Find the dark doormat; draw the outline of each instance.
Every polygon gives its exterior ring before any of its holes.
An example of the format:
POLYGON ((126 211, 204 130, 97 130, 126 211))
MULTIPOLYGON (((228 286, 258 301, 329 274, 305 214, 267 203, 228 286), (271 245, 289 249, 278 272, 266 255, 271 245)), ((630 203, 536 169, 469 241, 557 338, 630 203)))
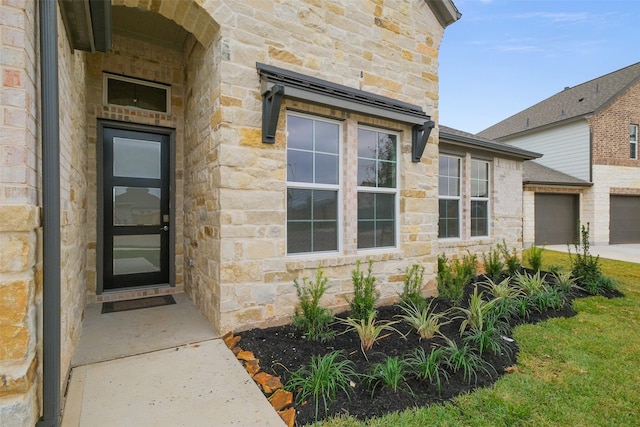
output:
POLYGON ((140 309, 176 304, 176 302, 172 295, 164 295, 162 296, 157 296, 138 299, 118 301, 106 302, 102 303, 102 314, 140 309))

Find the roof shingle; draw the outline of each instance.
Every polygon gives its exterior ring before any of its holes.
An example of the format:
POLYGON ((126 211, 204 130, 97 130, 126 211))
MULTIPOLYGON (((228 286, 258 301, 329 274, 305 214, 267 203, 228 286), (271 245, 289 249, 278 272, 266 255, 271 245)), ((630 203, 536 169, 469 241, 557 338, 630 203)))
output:
POLYGON ((640 62, 573 87, 568 88, 500 122, 478 133, 478 136, 498 140, 523 132, 556 123, 585 116, 595 112, 614 99, 631 85, 640 81, 640 62))

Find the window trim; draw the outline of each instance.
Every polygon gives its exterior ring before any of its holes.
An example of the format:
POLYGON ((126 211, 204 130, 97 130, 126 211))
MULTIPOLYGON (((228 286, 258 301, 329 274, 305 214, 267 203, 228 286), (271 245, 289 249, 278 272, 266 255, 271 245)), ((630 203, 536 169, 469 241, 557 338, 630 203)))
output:
POLYGON ((629 131, 630 136, 629 137, 630 149, 631 151, 631 146, 634 146, 634 150, 635 156, 630 155, 630 159, 635 160, 639 159, 638 158, 638 138, 639 140, 638 133, 640 129, 640 127, 636 124, 630 124, 629 127, 629 131), (632 140, 631 135, 631 127, 635 128, 635 140, 632 140))
MULTIPOLYGON (((356 206, 356 247, 358 252, 364 251, 364 252, 397 250, 399 247, 399 223, 400 211, 399 206, 400 186, 401 140, 401 136, 399 132, 393 131, 388 129, 362 124, 357 124, 357 132, 361 129, 378 133, 383 133, 396 136, 396 158, 395 163, 396 167, 395 188, 383 187, 361 186, 357 184, 357 166, 356 169, 356 198, 359 193, 390 194, 394 194, 394 219, 393 223, 394 229, 394 239, 393 246, 377 246, 365 248, 361 248, 357 247, 357 227, 359 220, 356 206)), ((360 158, 356 150, 356 167, 360 158)), ((356 146, 359 141, 356 140, 356 146)))
MULTIPOLYGON (((462 239, 462 209, 463 193, 462 189, 463 173, 465 162, 463 161, 463 157, 456 155, 444 153, 438 153, 438 163, 441 157, 446 157, 458 160, 458 196, 441 195, 439 185, 438 186, 438 240, 458 240, 462 239), (439 223, 440 219, 439 202, 441 200, 458 200, 458 236, 449 236, 441 237, 439 234, 439 223)), ((438 182, 441 176, 440 170, 438 170, 438 182)), ((446 175, 450 178, 452 176, 446 175)))
POLYGON ((103 73, 103 105, 121 108, 125 108, 131 110, 155 113, 156 114, 165 114, 170 115, 172 110, 171 99, 172 101, 171 85, 154 82, 142 79, 104 72, 103 73), (108 103, 108 97, 109 79, 113 80, 117 80, 144 86, 165 90, 166 102, 167 107, 165 111, 161 111, 153 110, 132 106, 108 103))
MULTIPOLYGON (((286 110, 285 115, 285 129, 287 129, 288 117, 293 116, 318 121, 335 124, 338 126, 338 184, 322 184, 307 182, 288 181, 288 174, 285 175, 286 190, 293 189, 323 190, 336 191, 337 195, 337 237, 336 235, 337 243, 335 250, 302 252, 288 253, 288 218, 285 219, 285 257, 313 257, 324 254, 337 254, 342 253, 343 247, 343 230, 344 224, 343 217, 344 195, 343 184, 343 172, 344 142, 343 121, 328 118, 318 115, 301 113, 296 111, 286 110)), ((288 130, 285 151, 285 156, 288 156, 288 130)), ((285 203, 287 203, 288 194, 285 198, 285 203)))
MULTIPOLYGON (((476 239, 486 238, 491 236, 491 208, 490 204, 492 187, 491 186, 491 163, 490 161, 478 158, 471 158, 470 165, 470 170, 472 170, 473 162, 480 162, 485 164, 487 168, 487 197, 481 197, 473 196, 470 190, 469 199, 469 238, 476 239), (475 201, 482 201, 486 202, 487 229, 487 233, 484 235, 473 235, 473 228, 472 224, 473 218, 471 208, 471 204, 475 201)), ((470 184, 474 177, 470 176, 470 184)))

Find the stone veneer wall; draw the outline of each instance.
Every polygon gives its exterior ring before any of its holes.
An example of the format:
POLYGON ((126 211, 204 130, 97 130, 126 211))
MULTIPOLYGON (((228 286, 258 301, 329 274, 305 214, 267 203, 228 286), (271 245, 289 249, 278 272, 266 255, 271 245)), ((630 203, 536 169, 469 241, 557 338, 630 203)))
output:
MULTIPOLYGON (((464 254, 468 251, 478 256, 478 261, 482 263, 482 254, 499 243, 505 242, 508 248, 513 249, 520 253, 522 249, 522 222, 523 208, 522 185, 522 161, 498 157, 494 157, 490 162, 490 216, 489 237, 470 237, 470 230, 471 219, 469 210, 471 185, 470 180, 470 162, 472 158, 477 158, 468 152, 463 158, 462 195, 462 231, 460 239, 439 239, 438 244, 438 254, 444 253, 448 258, 454 258, 464 254)), ((481 156, 477 159, 486 159, 486 156, 481 156)))
POLYGON ((86 231, 88 238, 86 268, 89 302, 104 301, 123 298, 141 297, 149 293, 154 294, 173 292, 182 289, 183 279, 183 248, 182 243, 183 221, 183 176, 182 172, 183 154, 183 59, 182 52, 147 42, 132 39, 114 34, 112 47, 108 53, 96 53, 87 55, 87 80, 86 84, 87 108, 86 120, 88 131, 87 142, 84 148, 88 157, 87 167, 88 185, 87 195, 89 226, 86 231), (176 244, 175 249, 176 289, 169 289, 146 291, 120 292, 116 294, 96 295, 96 232, 97 214, 96 210, 97 196, 97 119, 105 119, 123 122, 172 128, 176 130, 175 145, 170 149, 175 150, 176 165, 174 170, 176 186, 174 196, 176 200, 175 229, 176 244), (118 106, 103 105, 103 72, 139 78, 171 85, 171 114, 156 113, 118 106))
POLYGON ((37 90, 39 83, 37 52, 36 2, 12 2, 4 1, 0 6, 0 256, 0 425, 15 426, 33 426, 39 415, 37 396, 38 371, 37 352, 37 312, 41 294, 41 266, 37 265, 38 241, 38 232, 40 225, 40 210, 38 202, 38 103, 37 90))
POLYGON ((288 321, 296 302, 293 279, 313 275, 316 267, 322 265, 333 286, 326 303, 336 308, 347 306, 342 296, 350 291, 350 276, 356 260, 369 256, 377 261, 375 268, 385 299, 393 298, 407 266, 416 261, 428 267, 427 279, 433 282, 435 257, 432 244, 436 237, 437 199, 434 161, 437 157, 437 135, 432 136, 421 164, 410 163, 410 129, 404 124, 355 115, 347 112, 286 101, 282 108, 276 144, 268 145, 261 142, 261 105, 260 84, 254 63, 261 62, 416 104, 437 120, 437 56, 443 30, 426 3, 405 1, 384 2, 362 1, 344 6, 328 1, 294 3, 225 1, 203 4, 220 25, 220 131, 215 134, 219 168, 213 172, 221 187, 204 199, 220 209, 219 284, 211 283, 215 276, 198 275, 204 283, 186 284, 194 289, 220 286, 220 332, 288 321), (345 117, 343 183, 353 179, 347 166, 356 161, 352 154, 357 121, 401 130, 400 191, 399 248, 368 252, 355 250, 354 213, 349 202, 344 203, 343 249, 340 253, 286 257, 286 144, 284 132, 285 108, 314 112, 331 117, 345 117))
POLYGON ((182 206, 184 213, 184 250, 187 263, 185 274, 185 291, 200 310, 216 329, 220 321, 220 288, 219 284, 220 238, 220 214, 219 191, 222 178, 219 165, 220 145, 223 133, 229 130, 222 126, 223 114, 222 103, 229 106, 238 102, 230 97, 220 98, 220 66, 219 39, 215 40, 206 47, 191 38, 185 50, 186 75, 185 84, 188 94, 185 99, 184 173, 184 202, 182 206))

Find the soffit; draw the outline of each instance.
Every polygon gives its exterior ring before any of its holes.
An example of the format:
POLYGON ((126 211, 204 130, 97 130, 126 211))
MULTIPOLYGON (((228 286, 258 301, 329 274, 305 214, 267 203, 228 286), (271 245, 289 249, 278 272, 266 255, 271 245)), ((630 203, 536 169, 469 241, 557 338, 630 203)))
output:
POLYGON ((185 41, 189 34, 186 30, 171 20, 157 13, 137 8, 133 8, 124 6, 112 6, 112 23, 113 33, 139 40, 148 42, 178 50, 182 50, 185 41))

